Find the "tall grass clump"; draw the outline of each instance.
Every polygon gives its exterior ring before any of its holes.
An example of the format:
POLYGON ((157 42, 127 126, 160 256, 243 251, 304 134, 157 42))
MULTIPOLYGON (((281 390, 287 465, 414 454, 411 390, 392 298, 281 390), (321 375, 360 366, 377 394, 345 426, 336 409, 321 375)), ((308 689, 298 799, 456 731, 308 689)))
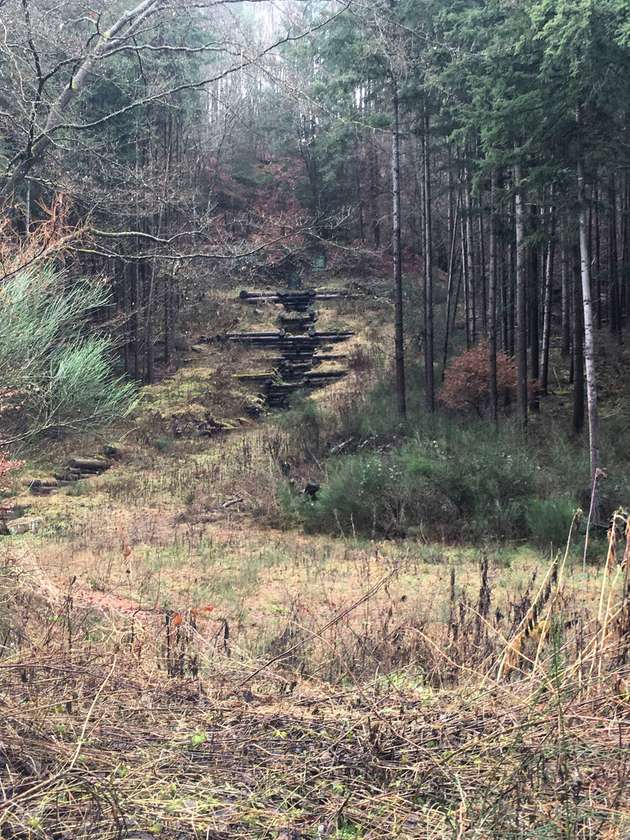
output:
POLYGON ((134 403, 135 386, 114 373, 113 338, 88 328, 91 314, 110 303, 111 291, 103 280, 92 278, 75 279, 51 266, 40 266, 22 270, 4 281, 0 298, 0 368, 2 423, 12 434, 24 438, 45 432, 79 428, 88 423, 104 424, 127 413, 134 403))

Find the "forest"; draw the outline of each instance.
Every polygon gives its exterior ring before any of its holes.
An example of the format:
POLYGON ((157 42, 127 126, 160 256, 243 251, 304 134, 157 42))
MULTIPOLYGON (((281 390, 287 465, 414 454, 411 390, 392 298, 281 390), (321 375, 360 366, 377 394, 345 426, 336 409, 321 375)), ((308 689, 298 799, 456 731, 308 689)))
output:
POLYGON ((630 2, 621 0, 0 0, 0 838, 14 840, 143 840, 459 838, 545 840, 628 840, 630 819, 630 2))

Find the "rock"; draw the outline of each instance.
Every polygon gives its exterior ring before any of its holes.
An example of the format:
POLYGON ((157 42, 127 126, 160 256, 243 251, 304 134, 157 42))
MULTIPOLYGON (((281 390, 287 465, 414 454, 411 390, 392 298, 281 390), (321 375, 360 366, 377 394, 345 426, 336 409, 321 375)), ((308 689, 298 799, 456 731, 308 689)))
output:
POLYGON ((11 502, 7 502, 5 506, 0 506, 0 521, 4 520, 5 521, 18 519, 27 515, 31 509, 31 505, 24 504, 16 505, 12 505, 11 502))
POLYGON ((7 531, 11 535, 18 535, 28 533, 35 533, 41 529, 44 523, 43 518, 33 517, 25 517, 18 519, 6 522, 7 531))
POLYGON ((206 349, 203 345, 199 344, 195 344, 197 345, 194 345, 190 348, 193 352, 198 353, 204 353, 206 349))
POLYGON ((57 486, 57 480, 53 477, 45 477, 39 478, 28 479, 27 484, 29 488, 38 488, 53 487, 57 486))
POLYGON ((111 443, 103 446, 102 452, 106 459, 111 460, 121 460, 128 454, 128 450, 124 445, 111 443))
POLYGON ((179 351, 186 352, 190 350, 190 343, 186 337, 180 334, 175 336, 174 341, 174 346, 175 350, 179 351))
POLYGON ((73 482, 78 480, 81 478, 81 474, 79 470, 69 469, 64 471, 60 472, 54 474, 54 478, 61 484, 65 484, 73 482))
POLYGON ((237 427, 235 424, 229 421, 219 420, 212 418, 208 418, 204 423, 204 424, 199 427, 198 432, 201 436, 212 436, 216 434, 228 433, 234 431, 237 427))

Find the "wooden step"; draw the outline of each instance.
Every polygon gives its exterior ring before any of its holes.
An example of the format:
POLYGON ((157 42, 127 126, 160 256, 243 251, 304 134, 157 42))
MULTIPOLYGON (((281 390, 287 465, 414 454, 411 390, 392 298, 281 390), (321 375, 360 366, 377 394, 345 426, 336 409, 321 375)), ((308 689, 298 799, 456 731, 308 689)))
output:
POLYGON ((242 290, 239 294, 239 298, 240 302, 253 303, 265 302, 283 304, 296 302, 301 303, 305 301, 312 302, 316 300, 322 301, 344 299, 351 297, 351 293, 345 290, 333 289, 327 290, 308 289, 304 290, 269 291, 261 292, 250 292, 246 290, 242 290))

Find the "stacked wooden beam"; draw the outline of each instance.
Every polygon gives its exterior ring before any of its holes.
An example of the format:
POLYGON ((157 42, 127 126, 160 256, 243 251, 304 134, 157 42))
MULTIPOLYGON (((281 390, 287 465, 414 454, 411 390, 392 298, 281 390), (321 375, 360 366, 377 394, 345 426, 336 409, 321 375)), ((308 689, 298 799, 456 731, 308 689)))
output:
POLYGON ((295 348, 314 349, 326 344, 333 344, 347 341, 354 336, 354 332, 318 332, 310 330, 303 334, 290 333, 284 330, 269 332, 228 333, 226 337, 229 341, 267 347, 277 347, 281 350, 295 348))
POLYGON ((29 490, 34 495, 50 495, 56 490, 72 484, 77 481, 93 477, 101 474, 110 468, 112 464, 110 460, 98 457, 80 457, 76 456, 69 459, 65 466, 51 477, 32 479, 29 483, 29 490))
POLYGON ((246 303, 273 303, 282 305, 284 312, 278 316, 279 330, 236 333, 229 333, 224 337, 229 341, 277 351, 278 356, 273 359, 274 366, 272 370, 261 373, 244 373, 237 376, 241 381, 259 383, 264 387, 262 397, 270 408, 286 408, 291 393, 301 390, 310 390, 323 387, 346 376, 347 369, 317 370, 324 362, 343 360, 344 355, 329 353, 331 345, 343 343, 353 337, 354 333, 347 331, 317 331, 315 326, 319 316, 313 307, 314 302, 349 298, 349 293, 330 289, 321 293, 314 289, 296 291, 276 292, 240 292, 239 299, 246 303))

